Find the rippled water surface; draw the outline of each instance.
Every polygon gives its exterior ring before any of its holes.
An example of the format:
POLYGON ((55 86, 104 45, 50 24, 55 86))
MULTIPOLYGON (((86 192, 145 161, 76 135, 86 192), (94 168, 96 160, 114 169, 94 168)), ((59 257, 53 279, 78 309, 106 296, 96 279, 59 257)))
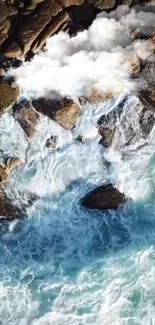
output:
POLYGON ((22 131, 13 118, 10 113, 3 116, 0 121, 2 148, 6 153, 15 154, 24 160, 26 155, 27 162, 11 175, 7 188, 8 195, 21 202, 21 193, 27 190, 37 194, 40 198, 27 210, 28 218, 18 222, 14 222, 9 225, 1 225, 0 254, 0 324, 5 325, 48 325, 82 325, 86 324, 105 325, 113 324, 126 325, 152 325, 155 321, 155 248, 154 173, 154 151, 155 147, 152 133, 149 144, 135 153, 131 150, 124 152, 115 152, 105 149, 98 144, 98 138, 96 130, 96 122, 108 106, 103 105, 97 106, 85 106, 82 116, 72 132, 64 130, 54 122, 42 117, 41 122, 36 135, 27 149, 27 141, 22 131), (106 181, 113 181, 120 189, 125 191, 133 200, 117 212, 88 212, 78 204, 80 199, 88 190, 106 181), (51 152, 44 148, 45 141, 50 134, 59 135, 59 150, 51 152), (74 139, 81 132, 88 137, 88 141, 82 144, 74 139))

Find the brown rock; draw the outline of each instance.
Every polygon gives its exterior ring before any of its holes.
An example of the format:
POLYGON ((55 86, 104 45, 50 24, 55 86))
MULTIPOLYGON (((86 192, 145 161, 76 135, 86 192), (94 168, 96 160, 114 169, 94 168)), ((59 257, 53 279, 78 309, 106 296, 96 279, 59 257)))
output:
POLYGON ((8 174, 5 169, 4 167, 0 166, 0 183, 3 183, 7 181, 8 179, 8 174))
POLYGON ((34 14, 30 17, 22 27, 20 30, 20 41, 23 47, 23 55, 25 55, 30 49, 32 45, 35 40, 45 27, 50 21, 52 17, 56 16, 62 9, 60 5, 56 2, 53 0, 45 0, 47 1, 43 2, 42 6, 35 10, 34 14))
POLYGON ((1 29, 1 33, 2 35, 5 34, 3 35, 7 34, 11 26, 11 24, 10 20, 6 20, 5 23, 5 25, 3 29, 1 29))
POLYGON ((91 192, 86 195, 81 201, 82 205, 83 206, 89 209, 106 210, 117 210, 122 205, 126 203, 128 199, 127 198, 127 197, 111 184, 106 184, 108 185, 104 185, 100 186, 91 192))
POLYGON ((9 174, 15 169, 19 167, 22 163, 22 161, 18 158, 9 157, 6 162, 6 166, 5 171, 6 169, 7 174, 9 174))
POLYGON ((72 6, 77 6, 81 5, 84 1, 85 0, 58 0, 58 3, 64 8, 72 6))
POLYGON ((21 49, 17 43, 13 41, 13 42, 10 43, 10 44, 4 52, 4 55, 8 58, 16 58, 20 57, 22 51, 21 50, 21 49))
POLYGON ((35 111, 30 103, 31 102, 25 101, 23 103, 16 105, 15 104, 13 108, 14 114, 15 119, 17 120, 24 131, 26 133, 27 137, 32 138, 34 135, 35 134, 37 125, 39 121, 39 114, 35 111))
POLYGON ((0 0, 0 24, 4 22, 7 18, 8 14, 8 9, 5 3, 3 3, 5 2, 0 0))
POLYGON ((39 98, 41 99, 34 100, 33 103, 34 107, 40 112, 46 115, 54 120, 61 126, 66 129, 72 129, 75 125, 77 119, 80 115, 81 113, 79 106, 70 99, 66 98, 63 98, 59 100, 48 100, 44 98, 39 98))
POLYGON ((68 18, 69 17, 67 13, 63 11, 64 12, 62 12, 51 20, 50 22, 41 33, 38 40, 36 40, 31 49, 32 51, 36 53, 37 51, 42 49, 45 43, 46 39, 50 37, 55 33, 58 31, 58 30, 64 23, 68 18))
POLYGON ((16 101, 18 97, 20 92, 19 93, 19 88, 13 88, 12 86, 5 82, 1 82, 0 85, 0 115, 4 114, 5 113, 9 110, 10 106, 14 104, 16 101))
POLYGON ((88 3, 92 4, 94 7, 102 10, 105 9, 110 9, 114 8, 116 2, 114 1, 116 0, 88 0, 88 3))
POLYGON ((18 9, 14 6, 10 5, 8 7, 8 16, 13 16, 17 14, 18 13, 18 9))
POLYGON ((108 92, 106 93, 101 91, 94 88, 92 89, 91 89, 85 97, 86 101, 87 101, 92 104, 93 104, 104 102, 112 99, 118 94, 113 92, 108 92))

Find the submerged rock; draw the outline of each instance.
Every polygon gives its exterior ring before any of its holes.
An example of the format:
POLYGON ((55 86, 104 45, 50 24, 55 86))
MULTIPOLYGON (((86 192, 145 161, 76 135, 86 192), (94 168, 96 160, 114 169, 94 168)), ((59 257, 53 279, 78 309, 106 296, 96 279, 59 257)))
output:
POLYGON ((12 201, 8 198, 3 188, 0 185, 0 221, 6 220, 10 221, 21 218, 21 217, 25 216, 25 212, 16 205, 14 205, 12 201))
POLYGON ((73 100, 66 98, 62 98, 58 100, 53 100, 44 98, 40 98, 38 99, 33 101, 33 104, 37 111, 38 111, 46 115, 52 119, 65 129, 71 129, 74 127, 78 117, 80 116, 81 112, 80 108, 73 100))
POLYGON ((0 85, 0 115, 4 114, 5 113, 10 109, 11 105, 13 105, 16 101, 19 96, 19 94, 20 92, 18 87, 12 87, 9 83, 5 82, 1 82, 0 85))
POLYGON ((39 115, 33 108, 33 107, 29 101, 25 100, 19 104, 15 104, 13 108, 13 110, 14 118, 17 120, 24 131, 26 133, 27 137, 32 138, 34 135, 35 134, 37 125, 39 121, 39 115))
POLYGON ((46 141, 45 146, 48 148, 56 149, 57 147, 57 136, 53 136, 53 135, 48 139, 46 141))
POLYGON ((125 204, 128 200, 128 198, 116 188, 111 184, 106 184, 108 185, 102 185, 97 188, 91 192, 86 195, 81 201, 83 206, 89 209, 106 210, 117 210, 121 205, 125 204))

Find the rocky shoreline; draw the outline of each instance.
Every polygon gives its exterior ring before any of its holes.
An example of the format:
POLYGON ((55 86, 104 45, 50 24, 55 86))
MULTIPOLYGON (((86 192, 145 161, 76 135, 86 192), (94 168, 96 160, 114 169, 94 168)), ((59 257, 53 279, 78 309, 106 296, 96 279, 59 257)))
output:
MULTIPOLYGON (((81 108, 84 103, 88 102, 93 105, 113 99, 118 93, 103 92, 96 89, 92 89, 81 98, 78 98, 76 102, 71 98, 59 96, 59 98, 53 99, 49 99, 42 97, 36 99, 28 100, 27 98, 20 100, 20 90, 16 84, 15 79, 6 75, 7 71, 11 66, 16 67, 21 65, 24 57, 27 61, 36 53, 44 48, 46 40, 51 36, 61 30, 66 30, 73 37, 80 30, 88 27, 97 14, 103 10, 114 10, 118 4, 134 5, 137 2, 131 1, 104 1, 62 0, 56 1, 52 0, 36 1, 38 0, 22 1, 17 1, 9 0, 7 1, 0 1, 0 106, 0 117, 12 109, 14 119, 19 123, 27 139, 31 139, 34 135, 41 116, 44 115, 53 120, 63 128, 67 130, 72 130, 81 114, 81 108)), ((137 85, 135 94, 140 98, 134 110, 135 111, 130 113, 130 119, 126 128, 126 121, 127 117, 123 115, 123 108, 126 103, 126 98, 111 112, 103 116, 98 120, 97 127, 100 138, 100 144, 107 148, 112 146, 116 150, 124 146, 129 146, 139 139, 138 137, 145 139, 149 136, 154 126, 155 120, 155 93, 154 89, 155 83, 151 80, 150 76, 155 66, 155 32, 150 29, 146 34, 143 30, 143 25, 141 29, 135 30, 133 28, 132 35, 133 41, 143 39, 143 43, 140 49, 140 55, 136 54, 130 50, 122 56, 122 63, 125 60, 130 63, 129 75, 131 79, 136 81, 137 85), (122 120, 124 125, 123 134, 125 135, 123 141, 119 125, 115 122, 118 118, 122 120), (134 119, 138 116, 139 134, 134 126, 134 119), (142 87, 142 81, 145 82, 145 87, 142 87)), ((12 220, 25 215, 25 211, 14 205, 7 197, 5 193, 5 183, 8 179, 9 175, 14 169, 19 167, 22 163, 17 157, 5 157, 1 152, 0 173, 0 210, 1 220, 12 220)), ((103 210, 112 209, 116 210, 118 208, 128 200, 125 195, 120 193, 113 185, 109 184, 100 187, 86 196, 83 200, 82 205, 88 208, 103 210)), ((53 135, 45 142, 47 147, 57 148, 57 139, 53 135)), ((145 11, 155 12, 155 4, 151 1, 142 8, 145 11)), ((81 135, 79 137, 80 141, 84 142, 81 135)))

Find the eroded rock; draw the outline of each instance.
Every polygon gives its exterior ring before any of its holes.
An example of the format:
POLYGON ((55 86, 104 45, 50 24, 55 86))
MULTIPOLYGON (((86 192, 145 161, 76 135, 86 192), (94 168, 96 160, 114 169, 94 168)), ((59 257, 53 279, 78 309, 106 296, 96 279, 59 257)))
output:
POLYGON ((5 113, 10 109, 11 105, 13 105, 16 101, 19 96, 20 92, 19 88, 15 87, 13 87, 9 84, 6 82, 1 82, 0 85, 0 115, 4 114, 5 113))
POLYGON ((39 115, 33 108, 33 107, 29 101, 25 100, 19 104, 15 104, 13 108, 13 114, 15 119, 17 120, 24 131, 26 133, 27 137, 32 138, 34 135, 36 131, 36 128, 39 121, 39 115))
POLYGON ((81 201, 82 206, 92 210, 94 209, 101 210, 116 210, 119 208, 128 201, 128 198, 116 188, 111 184, 108 184, 100 186, 86 195, 81 201))
POLYGON ((80 107, 72 100, 67 98, 63 98, 59 100, 48 100, 44 98, 40 98, 38 99, 33 101, 33 104, 37 111, 38 111, 46 115, 54 120, 61 126, 66 129, 72 129, 75 125, 77 118, 80 116, 81 112, 80 107))

